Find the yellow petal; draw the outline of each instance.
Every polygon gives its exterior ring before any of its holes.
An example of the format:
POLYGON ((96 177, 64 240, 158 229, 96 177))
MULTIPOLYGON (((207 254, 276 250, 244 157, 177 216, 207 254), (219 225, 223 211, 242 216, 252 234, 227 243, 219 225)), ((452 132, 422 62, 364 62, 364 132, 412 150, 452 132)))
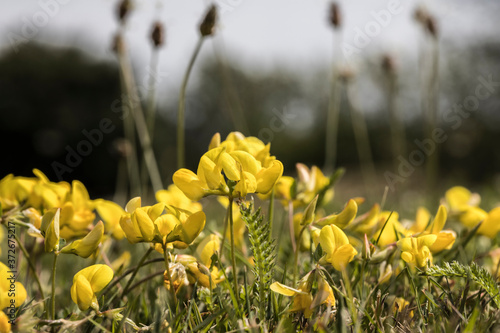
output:
POLYGON ((111 201, 100 199, 94 200, 94 204, 99 215, 104 223, 107 230, 111 232, 114 238, 118 240, 122 239, 124 237, 124 233, 120 226, 120 222, 121 216, 125 214, 125 210, 119 205, 111 201))
POLYGON ((344 244, 337 249, 334 254, 333 254, 331 263, 335 269, 340 271, 344 269, 350 261, 352 261, 357 252, 351 244, 344 244))
POLYGON ((96 264, 98 265, 93 265, 83 269, 77 273, 74 277, 74 282, 82 275, 89 283, 93 292, 96 293, 102 290, 113 278, 113 271, 109 266, 101 264, 96 264))
POLYGON ((436 234, 437 235, 437 239, 436 240, 429 248, 433 253, 437 253, 445 249, 450 249, 453 245, 455 241, 456 237, 456 233, 454 231, 446 230, 447 231, 442 231, 436 234))
POLYGON ((482 209, 477 207, 470 206, 469 205, 461 215, 460 213, 459 219, 465 226, 470 228, 474 227, 480 222, 484 220, 488 215, 489 214, 482 209))
POLYGON ((449 205, 451 210, 458 211, 462 211, 466 209, 468 205, 469 201, 471 197, 471 192, 467 189, 463 187, 459 186, 455 186, 447 191, 445 194, 445 198, 449 205))
POLYGON ((130 213, 134 212, 137 208, 141 207, 141 198, 139 197, 135 197, 128 202, 125 209, 126 212, 130 213))
POLYGON ((0 333, 10 333, 11 331, 11 325, 9 321, 10 320, 7 316, 3 311, 0 311, 0 333))
POLYGON ((320 226, 328 225, 329 224, 333 224, 337 226, 342 229, 346 227, 350 223, 353 221, 356 216, 358 210, 358 206, 355 200, 350 199, 344 208, 342 212, 338 214, 334 214, 321 219, 316 224, 320 226))
POLYGON ((102 221, 99 221, 89 234, 82 239, 81 240, 77 240, 66 246, 60 251, 63 253, 72 253, 84 258, 88 258, 97 248, 103 236, 104 232, 104 226, 102 221))
POLYGON ((208 150, 210 150, 219 147, 221 143, 221 138, 220 133, 216 133, 212 138, 209 145, 208 150))
MULTIPOLYGON (((208 188, 214 190, 218 189, 222 181, 222 175, 220 169, 215 162, 208 157, 204 154, 201 158, 199 163, 198 172, 197 172, 200 180, 205 182, 208 186, 208 188)), ((182 190, 181 184, 175 184, 182 190)), ((185 191, 185 193, 189 198, 189 196, 185 191)))
POLYGON ((206 220, 206 216, 203 211, 199 211, 189 216, 185 222, 177 224, 172 232, 167 236, 166 241, 168 243, 176 241, 180 241, 187 244, 191 244, 203 229, 205 225, 206 220))
POLYGON ((257 187, 256 192, 261 193, 268 193, 273 187, 277 181, 283 174, 283 165, 279 160, 275 160, 270 167, 260 170, 256 176, 257 183, 257 187))
POLYGON ((236 181, 240 180, 240 171, 241 167, 237 163, 235 159, 229 154, 223 151, 220 155, 220 164, 223 170, 226 177, 231 180, 236 181))
POLYGON ((261 166, 259 162, 250 154, 244 151, 235 151, 230 153, 231 157, 240 164, 243 170, 252 174, 255 175, 259 172, 262 167, 261 166))
POLYGON ((76 276, 76 281, 74 281, 70 291, 73 302, 77 304, 80 310, 83 311, 87 310, 91 305, 94 297, 94 293, 88 280, 81 275, 76 276))
POLYGON ((410 230, 411 232, 415 234, 424 231, 429 223, 430 219, 430 214, 428 210, 424 207, 419 207, 417 210, 415 222, 412 226, 410 230))
POLYGON ((191 171, 187 169, 180 169, 174 173, 173 177, 173 181, 176 186, 190 199, 196 201, 200 199, 205 195, 204 186, 205 185, 198 177, 198 176, 191 171))
POLYGON ((437 213, 431 226, 431 233, 436 233, 440 232, 443 228, 446 222, 447 216, 447 210, 445 206, 441 205, 440 205, 437 213))
POLYGON ((141 235, 144 241, 149 242, 153 240, 155 231, 153 222, 149 216, 144 210, 144 206, 143 208, 136 209, 132 215, 132 222, 135 223, 134 219, 136 219, 141 235))
POLYGON ((303 294, 305 295, 308 294, 300 290, 295 289, 285 285, 278 282, 275 282, 271 284, 270 289, 275 292, 285 296, 294 296, 298 294, 303 294))
POLYGON ((59 227, 60 213, 60 209, 57 209, 56 213, 55 213, 53 218, 46 230, 45 233, 45 250, 46 252, 50 252, 54 250, 57 250, 59 243, 59 239, 60 239, 59 235, 60 225, 59 227))
POLYGON ((500 230, 500 207, 497 207, 490 211, 479 228, 478 231, 479 234, 482 234, 492 239, 496 237, 497 234, 500 230))
POLYGON ((201 261, 205 266, 210 267, 211 265, 211 258, 213 254, 219 251, 220 245, 220 240, 217 235, 211 234, 202 241, 198 246, 196 252, 201 261))

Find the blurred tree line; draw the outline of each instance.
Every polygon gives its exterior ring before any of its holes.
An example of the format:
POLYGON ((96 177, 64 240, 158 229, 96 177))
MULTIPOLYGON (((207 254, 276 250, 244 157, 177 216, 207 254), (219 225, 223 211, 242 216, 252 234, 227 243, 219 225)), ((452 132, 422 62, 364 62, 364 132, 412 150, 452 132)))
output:
MULTIPOLYGON (((0 138, 3 142, 0 175, 11 173, 32 177, 31 168, 39 168, 52 180, 82 180, 93 197, 110 195, 114 192, 120 151, 116 141, 124 135, 119 110, 121 97, 118 68, 114 62, 94 59, 77 49, 58 48, 31 43, 22 47, 19 52, 5 51, 0 56, 0 138), (100 141, 92 130, 101 128, 103 118, 109 121, 100 141), (78 149, 88 155, 78 160, 73 154, 80 155, 78 149)), ((198 79, 190 87, 187 98, 186 130, 187 166, 194 169, 214 133, 219 131, 223 138, 234 129, 272 143, 272 152, 285 164, 286 172, 293 175, 295 162, 323 166, 326 114, 328 99, 330 69, 318 68, 306 76, 284 70, 262 73, 248 73, 235 64, 229 65, 217 59, 198 64, 198 79)), ((451 184, 473 184, 498 182, 500 166, 500 86, 496 86, 493 96, 480 103, 479 110, 471 113, 456 130, 446 123, 440 125, 449 137, 440 148, 440 172, 443 188, 451 184)), ((478 75, 492 75, 494 82, 500 81, 500 45, 485 42, 465 51, 448 48, 441 68, 439 109, 446 113, 454 103, 461 103, 465 97, 474 93, 478 75)), ((366 60, 363 71, 355 74, 360 110, 365 113, 373 156, 382 183, 384 170, 393 170, 387 102, 385 98, 384 74, 379 58, 366 60)), ((399 68, 397 105, 405 120, 407 152, 418 148, 413 141, 424 137, 418 99, 418 74, 409 66, 399 68)), ((154 135, 154 148, 165 184, 172 183, 170 178, 175 169, 175 127, 177 100, 170 97, 168 104, 160 99, 154 135)), ((348 173, 355 173, 359 166, 350 114, 342 101, 338 139, 338 165, 346 167, 348 173)))

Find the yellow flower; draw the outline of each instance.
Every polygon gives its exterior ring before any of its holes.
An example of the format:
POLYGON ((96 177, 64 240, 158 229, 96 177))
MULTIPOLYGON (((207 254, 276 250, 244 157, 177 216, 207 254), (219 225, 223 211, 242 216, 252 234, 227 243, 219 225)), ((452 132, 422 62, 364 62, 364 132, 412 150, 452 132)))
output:
POLYGON ((337 270, 344 270, 349 262, 352 261, 357 252, 351 244, 349 244, 349 240, 343 231, 335 225, 330 225, 322 228, 320 234, 319 239, 324 255, 319 262, 320 264, 329 263, 337 270))
POLYGON ((426 230, 437 237, 436 241, 428 248, 432 251, 430 252, 436 253, 441 251, 445 249, 450 249, 453 245, 455 241, 456 237, 456 233, 451 230, 442 230, 446 222, 447 216, 447 211, 445 206, 441 205, 433 221, 426 230))
POLYGON ((446 191, 445 196, 446 201, 450 209, 450 213, 453 214, 462 213, 470 207, 474 207, 478 206, 480 202, 480 198, 478 194, 473 194, 467 189, 463 187, 459 186, 455 186, 446 191))
POLYGON ((7 211, 17 206, 22 202, 26 200, 31 192, 36 181, 34 178, 15 177, 11 174, 7 175, 7 176, 0 180, 0 204, 3 210, 7 211))
POLYGON ((155 235, 155 225, 154 221, 162 214, 165 208, 165 204, 161 203, 151 206, 141 207, 141 197, 137 197, 130 200, 127 204, 125 209, 126 213, 120 218, 120 225, 130 243, 134 244, 140 242, 152 242, 155 235))
POLYGON ((11 325, 7 316, 3 311, 0 311, 0 333, 10 333, 11 331, 11 325))
POLYGON ((100 199, 94 200, 95 209, 105 225, 106 232, 109 232, 114 238, 118 240, 122 239, 125 235, 120 225, 120 220, 123 215, 126 214, 125 210, 119 205, 111 201, 100 199))
POLYGON ((333 214, 325 217, 315 222, 316 225, 320 226, 324 226, 329 224, 333 224, 337 226, 342 229, 343 229, 353 221, 356 216, 358 209, 358 205, 354 199, 350 199, 343 209, 343 211, 338 214, 333 214))
POLYGON ((44 246, 46 252, 59 251, 59 244, 60 236, 59 232, 60 228, 60 209, 52 209, 47 211, 42 218, 41 232, 44 237, 44 246))
POLYGON ((76 237, 80 237, 86 234, 89 227, 95 220, 95 213, 93 212, 94 206, 93 202, 90 200, 88 192, 83 184, 79 181, 72 181, 71 193, 69 193, 67 199, 61 207, 61 213, 60 230, 61 238, 68 239, 76 237))
POLYGON ((333 307, 335 306, 335 298, 332 289, 320 274, 315 273, 315 271, 311 271, 302 278, 299 282, 297 289, 284 285, 278 282, 275 282, 270 286, 271 290, 285 296, 293 297, 293 304, 289 311, 292 312, 303 312, 305 317, 309 318, 312 316, 314 309, 322 304, 327 304, 333 307), (313 281, 316 276, 318 280, 316 292, 314 296, 312 295, 313 281))
POLYGON ((488 215, 488 213, 479 207, 470 206, 465 209, 465 210, 461 212, 458 216, 459 221, 465 226, 469 228, 473 228, 474 227, 480 222, 484 220, 488 215))
POLYGON ((85 311, 90 307, 95 310, 99 310, 99 305, 97 299, 96 294, 106 287, 113 278, 113 271, 108 265, 92 265, 78 272, 73 279, 73 284, 71 288, 71 297, 74 303, 76 303, 81 311, 85 311))
POLYGON ((362 235, 366 234, 368 237, 372 237, 379 227, 380 213, 380 208, 379 204, 374 204, 370 210, 366 213, 359 217, 360 219, 354 223, 347 226, 347 228, 353 230, 358 233, 362 235))
POLYGON ((484 235, 492 239, 496 237, 497 234, 500 230, 500 207, 498 207, 491 210, 484 219, 482 223, 477 232, 480 234, 484 235))
MULTIPOLYGON (((69 193, 71 189, 70 185, 65 182, 61 182, 55 183, 50 181, 40 170, 34 169, 33 172, 37 178, 28 196, 27 205, 39 209, 48 209, 61 207, 69 193)), ((28 182, 32 182, 30 178, 21 180, 25 184, 25 188, 29 188, 28 182)))
POLYGON ((194 212, 202 210, 202 206, 199 202, 194 202, 185 195, 175 184, 171 184, 166 190, 159 190, 156 194, 156 198, 158 202, 161 202, 167 205, 173 206, 193 213, 194 212))
POLYGON ((61 249, 61 253, 72 253, 84 258, 88 258, 96 250, 100 243, 104 234, 104 225, 102 221, 99 221, 96 225, 83 239, 75 240, 70 244, 61 249))
POLYGON ((244 197, 249 193, 266 193, 270 191, 283 172, 283 166, 280 161, 274 160, 269 167, 263 167, 260 161, 256 160, 251 154, 241 150, 237 150, 227 153, 224 146, 220 146, 210 150, 201 157, 196 175, 191 170, 181 169, 175 172, 173 176, 173 180, 176 186, 189 198, 196 201, 205 196, 212 194, 235 197, 244 197))
MULTIPOLYGON (((316 195, 330 186, 331 182, 329 178, 325 176, 317 166, 312 166, 310 170, 306 165, 297 162, 296 166, 299 180, 296 186, 296 200, 294 200, 294 208, 309 204, 316 195)), ((328 189, 324 194, 322 202, 328 202, 333 198, 334 194, 333 189, 328 189)))
POLYGON ((0 262, 0 311, 5 308, 12 307, 16 308, 20 306, 26 299, 27 295, 26 291, 24 287, 21 283, 16 281, 16 277, 15 274, 10 272, 14 268, 9 269, 6 265, 0 262))
MULTIPOLYGON (((393 306, 392 310, 393 314, 400 313, 404 312, 407 307, 408 307, 410 303, 403 298, 397 297, 394 300, 393 306)), ((410 311, 409 314, 410 317, 413 317, 414 314, 413 311, 410 311)))
POLYGON ((399 221, 399 213, 395 212, 383 211, 377 216, 378 222, 378 230, 373 237, 376 239, 379 239, 377 245, 382 246, 386 246, 397 241, 396 232, 403 234, 407 233, 399 221))
POLYGON ((432 265, 432 256, 430 248, 434 243, 438 237, 438 236, 434 234, 425 235, 416 237, 407 237, 400 240, 397 243, 398 248, 402 251, 401 258, 407 263, 415 265, 420 268, 428 265, 432 265))

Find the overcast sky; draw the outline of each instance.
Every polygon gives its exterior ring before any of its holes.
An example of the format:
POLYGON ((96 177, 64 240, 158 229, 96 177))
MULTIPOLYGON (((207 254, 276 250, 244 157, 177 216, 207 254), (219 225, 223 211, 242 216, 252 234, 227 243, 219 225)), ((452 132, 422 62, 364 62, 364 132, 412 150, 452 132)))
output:
MULTIPOLYGON (((214 46, 224 50, 223 54, 238 61, 245 68, 255 70, 284 66, 299 71, 305 71, 311 66, 327 65, 332 54, 333 34, 327 19, 330 0, 217 0, 220 14, 216 36, 204 44, 201 57, 213 56, 214 46)), ((415 53, 421 33, 412 16, 416 7, 422 5, 437 16, 441 39, 466 45, 482 38, 498 38, 500 10, 500 1, 486 0, 446 0, 438 1, 396 0, 338 0, 341 7, 343 23, 343 47, 350 63, 355 65, 361 54, 390 52, 402 58, 415 53), (359 37, 361 31, 365 38, 359 37)), ((88 53, 100 57, 112 57, 110 50, 111 39, 118 27, 115 15, 118 0, 0 0, 0 46, 2 51, 13 47, 20 39, 40 41, 58 45, 67 45, 85 48, 88 53)), ((178 88, 182 74, 198 38, 197 27, 210 1, 166 0, 136 0, 127 28, 127 42, 138 71, 145 71, 152 51, 148 39, 153 21, 160 20, 166 25, 166 46, 161 50, 160 71, 167 74, 167 79, 161 84, 174 90, 178 88)))

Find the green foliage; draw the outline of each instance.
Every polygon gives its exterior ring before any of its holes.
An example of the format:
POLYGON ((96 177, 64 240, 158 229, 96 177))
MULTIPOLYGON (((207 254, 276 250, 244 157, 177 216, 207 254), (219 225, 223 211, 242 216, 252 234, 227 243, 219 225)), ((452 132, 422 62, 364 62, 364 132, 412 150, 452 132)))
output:
POLYGON ((255 275, 256 279, 255 283, 256 287, 256 291, 259 307, 259 318, 263 320, 269 308, 268 302, 270 291, 270 287, 272 280, 273 270, 275 263, 275 245, 274 240, 270 240, 270 231, 269 223, 265 221, 260 208, 254 211, 252 202, 247 206, 241 205, 240 209, 242 218, 248 227, 249 233, 250 247, 254 257, 255 265, 253 271, 255 275))
POLYGON ((481 286, 490 296, 494 302, 497 308, 500 308, 500 291, 496 282, 488 271, 484 268, 479 266, 473 262, 469 266, 463 265, 455 261, 450 263, 446 262, 441 266, 434 266, 426 270, 423 274, 427 276, 440 277, 446 276, 447 277, 461 277, 473 280, 481 286))

